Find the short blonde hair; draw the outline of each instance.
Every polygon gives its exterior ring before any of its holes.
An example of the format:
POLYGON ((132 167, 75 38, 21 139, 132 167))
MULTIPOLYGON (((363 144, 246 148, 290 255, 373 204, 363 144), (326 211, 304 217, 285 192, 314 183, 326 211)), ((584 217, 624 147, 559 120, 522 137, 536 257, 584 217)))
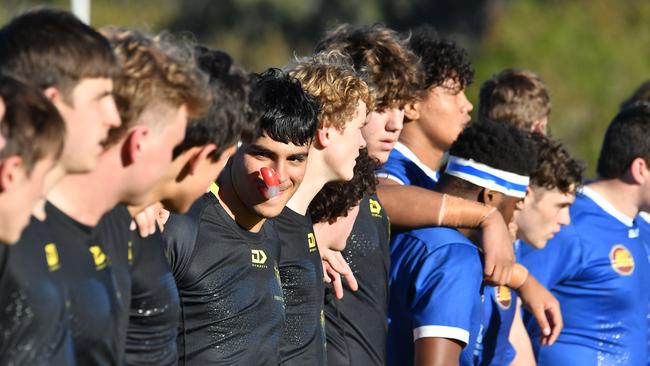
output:
POLYGON ((208 83, 208 77, 196 65, 192 49, 172 40, 166 33, 152 38, 139 32, 117 29, 109 29, 101 31, 110 41, 121 67, 121 72, 114 79, 114 96, 123 125, 110 131, 109 141, 114 142, 133 126, 144 111, 153 102, 163 102, 176 107, 187 105, 189 117, 198 117, 206 111, 211 101, 211 94, 208 83))
POLYGON ((298 80, 305 91, 309 94, 319 99, 321 106, 318 118, 320 127, 324 125, 333 127, 340 131, 344 130, 347 122, 354 118, 359 101, 366 103, 367 111, 373 110, 374 100, 367 84, 360 76, 355 73, 349 58, 338 51, 320 52, 308 58, 302 59, 289 70, 290 75, 298 80))

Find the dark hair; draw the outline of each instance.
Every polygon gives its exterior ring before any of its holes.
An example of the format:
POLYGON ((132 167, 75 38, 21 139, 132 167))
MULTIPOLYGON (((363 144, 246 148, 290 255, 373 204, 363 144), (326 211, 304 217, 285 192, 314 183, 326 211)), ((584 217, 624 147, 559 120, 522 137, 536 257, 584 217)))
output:
POLYGON ((359 204, 359 201, 364 197, 372 194, 376 192, 377 179, 375 175, 375 171, 380 165, 379 161, 371 157, 368 153, 366 149, 361 149, 357 158, 352 180, 345 182, 331 182, 326 184, 310 203, 308 210, 314 222, 319 222, 330 221, 338 217, 346 217, 350 208, 359 204))
POLYGON ((0 159, 4 159, 10 156, 18 156, 22 158, 25 169, 29 173, 37 162, 48 156, 58 159, 62 151, 65 137, 65 124, 57 109, 43 94, 41 90, 23 83, 11 77, 0 75, 0 97, 5 105, 5 113, 1 117, 0 130, 7 143, 0 151, 0 159))
POLYGON ((510 124, 496 123, 489 121, 484 121, 480 123, 473 123, 460 134, 449 150, 449 154, 455 156, 466 159, 470 159, 493 168, 529 177, 535 168, 537 160, 537 153, 536 148, 529 134, 510 124))
POLYGON ((242 70, 234 66, 232 58, 225 52, 218 50, 212 50, 202 46, 195 46, 195 56, 198 67, 209 75, 212 92, 212 100, 207 114, 188 123, 184 140, 174 150, 174 157, 193 147, 214 143, 217 147, 210 157, 214 161, 219 159, 224 150, 234 145, 242 138, 248 143, 256 126, 256 120, 248 103, 248 98, 251 90, 249 76, 242 70))
POLYGON ((598 160, 597 172, 600 177, 606 179, 613 179, 622 177, 635 158, 643 158, 647 164, 650 164, 650 104, 646 103, 638 103, 622 110, 616 115, 606 131, 603 143, 598 160))
POLYGON ((549 190, 557 189, 564 193, 575 193, 576 189, 581 185, 584 168, 584 164, 572 157, 568 151, 561 143, 539 133, 533 133, 531 137, 537 148, 537 164, 535 169, 530 176, 530 185, 540 187, 549 190))
POLYGON ((352 60, 353 66, 358 73, 367 76, 367 83, 375 95, 376 110, 380 112, 387 108, 403 107, 407 103, 414 101, 418 96, 418 82, 419 78, 416 57, 405 45, 404 40, 394 31, 381 24, 376 24, 371 26, 357 27, 345 24, 340 26, 327 34, 316 46, 316 53, 328 50, 338 50, 348 55, 352 60))
POLYGON ((29 81, 40 88, 56 87, 68 102, 69 94, 81 79, 101 77, 112 78, 118 72, 118 64, 109 43, 103 36, 70 13, 65 11, 52 9, 38 9, 23 14, 13 19, 0 30, 0 68, 7 74, 29 81))
POLYGON ((479 96, 478 119, 483 120, 487 119, 498 122, 512 123, 523 129, 529 130, 535 121, 548 116, 551 111, 551 105, 549 93, 545 85, 538 75, 526 70, 505 69, 488 80, 481 86, 479 96))
POLYGON ((446 79, 451 79, 459 83, 460 88, 463 89, 472 83, 474 75, 474 71, 469 60, 466 50, 458 46, 454 41, 446 39, 440 38, 435 30, 429 26, 420 26, 412 31, 408 42, 408 46, 415 54, 419 59, 421 69, 423 74, 420 87, 421 90, 427 90, 433 87, 442 86, 446 79))
POLYGON ((641 84, 631 96, 621 104, 620 108, 623 109, 628 108, 634 105, 634 104, 643 102, 650 103, 650 79, 641 84))
POLYGON ((259 117, 260 122, 255 138, 265 134, 276 141, 284 143, 291 143, 302 146, 309 144, 313 140, 317 127, 320 108, 318 100, 305 92, 298 81, 280 69, 270 68, 260 74, 254 76, 250 98, 250 104, 253 110, 259 117))

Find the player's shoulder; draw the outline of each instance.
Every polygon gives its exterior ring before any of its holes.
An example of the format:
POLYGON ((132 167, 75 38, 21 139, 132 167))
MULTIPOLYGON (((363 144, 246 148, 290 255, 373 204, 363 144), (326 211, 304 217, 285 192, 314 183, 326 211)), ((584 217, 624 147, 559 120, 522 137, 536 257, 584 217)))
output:
POLYGON ((424 244, 428 251, 434 251, 449 245, 453 245, 466 246, 477 250, 476 246, 465 236, 456 229, 444 227, 423 227, 408 231, 407 235, 418 240, 424 244))

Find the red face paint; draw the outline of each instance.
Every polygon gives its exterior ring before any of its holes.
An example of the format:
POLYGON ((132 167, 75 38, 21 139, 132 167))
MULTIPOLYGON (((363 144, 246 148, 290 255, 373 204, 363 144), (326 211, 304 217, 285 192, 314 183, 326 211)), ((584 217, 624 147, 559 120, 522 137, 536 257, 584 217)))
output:
POLYGON ((269 167, 264 167, 260 169, 261 176, 266 185, 266 191, 262 192, 266 199, 270 199, 276 196, 280 193, 280 182, 279 177, 276 171, 269 167))

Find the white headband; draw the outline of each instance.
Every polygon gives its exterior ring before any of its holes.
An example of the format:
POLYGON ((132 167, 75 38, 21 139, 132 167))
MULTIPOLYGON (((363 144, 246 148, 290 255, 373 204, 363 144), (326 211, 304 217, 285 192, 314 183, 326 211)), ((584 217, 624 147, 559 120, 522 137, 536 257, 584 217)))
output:
POLYGON ((500 192, 506 195, 519 198, 524 198, 526 193, 526 189, 529 184, 530 178, 528 177, 494 168, 474 161, 470 159, 465 159, 450 155, 448 161, 445 173, 462 179, 482 187, 500 192))

